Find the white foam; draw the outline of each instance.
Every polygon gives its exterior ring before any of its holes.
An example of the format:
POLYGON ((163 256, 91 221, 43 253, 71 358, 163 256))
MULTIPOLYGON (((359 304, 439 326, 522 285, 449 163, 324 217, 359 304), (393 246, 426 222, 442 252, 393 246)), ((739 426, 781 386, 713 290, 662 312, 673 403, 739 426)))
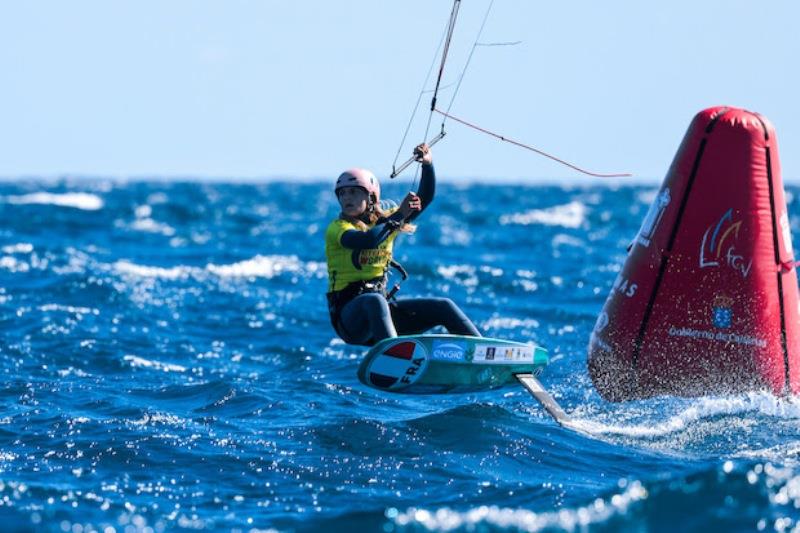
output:
POLYGON ((33 245, 29 243, 18 243, 11 245, 7 245, 2 248, 2 251, 7 254, 22 253, 22 254, 29 253, 33 252, 33 245))
POLYGON ((30 265, 26 262, 17 260, 15 257, 9 256, 0 257, 0 269, 5 269, 15 273, 22 273, 30 271, 30 265))
POLYGON ((131 424, 137 426, 144 426, 162 424, 160 425, 181 426, 185 425, 186 421, 180 417, 172 414, 156 412, 154 413, 145 413, 141 419, 128 421, 131 424))
POLYGON ((136 218, 149 218, 152 213, 152 207, 149 205, 140 205, 135 208, 135 214, 136 218))
POLYGON ((649 420, 640 424, 628 425, 606 424, 593 420, 574 418, 571 424, 578 430, 597 435, 615 435, 638 438, 659 437, 682 431, 698 421, 719 416, 734 416, 749 412, 756 412, 764 416, 783 419, 800 419, 800 402, 794 398, 782 399, 765 392, 753 392, 738 396, 716 397, 703 398, 679 413, 662 422, 649 420))
POLYGON ((771 460, 781 464, 788 464, 793 466, 797 465, 800 454, 800 442, 789 442, 765 448, 750 450, 742 450, 733 455, 733 457, 751 459, 771 460))
POLYGON ((437 273, 446 279, 454 282, 459 285, 467 287, 474 287, 478 285, 479 281, 476 272, 476 268, 471 265, 452 265, 448 266, 437 266, 437 273))
POLYGON ((129 362, 131 367, 148 368, 165 372, 185 372, 187 368, 179 365, 150 360, 133 355, 125 355, 122 360, 129 362))
POLYGON ((10 196, 6 198, 7 202, 13 204, 29 204, 52 205, 75 208, 85 210, 98 210, 102 208, 104 204, 102 199, 97 195, 86 193, 63 193, 59 194, 44 192, 39 192, 16 196, 10 196))
POLYGON ((257 277, 272 278, 283 273, 306 273, 317 274, 325 272, 325 264, 318 262, 301 262, 297 256, 284 256, 280 255, 268 256, 257 255, 251 259, 225 265, 207 264, 206 269, 210 272, 220 277, 257 277))
POLYGON ((503 226, 512 224, 525 225, 539 224, 553 226, 560 226, 570 228, 578 228, 584 223, 587 209, 583 203, 576 201, 566 204, 544 209, 536 209, 521 213, 500 216, 500 222, 503 226))
POLYGON ((173 236, 176 232, 176 230, 167 224, 158 222, 150 218, 138 218, 130 225, 133 230, 151 233, 161 234, 167 236, 173 236))
POLYGON ((582 240, 574 237, 563 234, 559 234, 554 236, 551 242, 553 247, 563 246, 562 245, 575 247, 578 248, 582 248, 586 245, 582 240))
POLYGON ((539 328, 541 324, 537 320, 529 318, 522 319, 510 317, 492 317, 483 323, 483 327, 486 329, 506 329, 529 328, 539 328))
POLYGON ((624 514, 632 504, 646 499, 648 495, 646 488, 638 481, 628 484, 624 491, 607 499, 598 498, 591 504, 573 509, 567 509, 538 513, 523 509, 513 509, 494 506, 483 506, 462 512, 446 508, 429 511, 423 509, 411 508, 400 514, 394 509, 387 510, 386 516, 391 519, 399 526, 420 525, 431 531, 439 531, 444 532, 456 530, 472 531, 484 529, 480 525, 493 526, 503 530, 512 529, 529 532, 534 532, 546 529, 556 529, 572 531, 585 528, 590 525, 604 523, 614 516, 624 514))
POLYGON ((526 292, 536 292, 539 286, 536 282, 529 280, 525 279, 516 280, 512 281, 512 285, 516 287, 520 287, 526 292))
POLYGON ((72 375, 79 377, 88 377, 89 374, 80 369, 77 369, 73 367, 69 367, 65 369, 61 369, 57 371, 59 376, 63 378, 68 377, 72 375))
POLYGON ((187 279, 196 269, 184 266, 179 266, 168 268, 138 265, 125 260, 121 260, 114 263, 114 267, 117 272, 121 274, 141 277, 166 279, 170 280, 187 279))
POLYGON ((172 267, 164 267, 141 265, 125 260, 118 260, 112 267, 120 274, 148 278, 156 278, 170 280, 182 280, 191 277, 202 279, 210 274, 223 278, 271 278, 285 273, 306 274, 323 278, 326 274, 326 268, 324 263, 312 261, 303 262, 296 256, 265 256, 257 255, 253 258, 230 264, 208 264, 203 268, 180 265, 172 267))

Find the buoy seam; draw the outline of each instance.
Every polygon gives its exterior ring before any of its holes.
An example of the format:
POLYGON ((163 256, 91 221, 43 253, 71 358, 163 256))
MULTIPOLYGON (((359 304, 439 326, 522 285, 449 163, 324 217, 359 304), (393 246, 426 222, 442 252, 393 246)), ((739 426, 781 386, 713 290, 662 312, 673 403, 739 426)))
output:
MULTIPOLYGON (((783 272, 779 270, 777 273, 777 282, 780 316, 780 338, 784 364, 784 393, 788 393, 790 389, 790 374, 788 349, 786 339, 785 310, 783 294, 783 272)), ((777 221, 774 190, 772 167, 770 146, 766 146, 765 151, 767 171, 768 188, 770 197, 770 207, 772 227, 772 236, 775 259, 776 263, 780 263, 780 253, 777 229, 777 221)), ((761 121, 762 128, 764 128, 766 136, 766 125, 761 121)))
POLYGON ((650 296, 634 346, 634 350, 631 357, 632 369, 636 370, 641 349, 655 302, 676 238, 688 201, 690 193, 694 184, 705 148, 711 132, 716 124, 724 115, 730 111, 730 107, 723 107, 712 117, 705 129, 705 134, 700 144, 686 188, 676 218, 667 246, 662 252, 659 271, 650 296))
MULTIPOLYGON (((672 250, 683 215, 688 204, 688 199, 696 178, 708 138, 708 133, 701 141, 685 191, 668 241, 666 249, 662 251, 660 265, 656 280, 645 310, 639 332, 637 336, 632 357, 632 367, 634 371, 637 369, 639 356, 649 322, 650 317, 672 250)), ((728 110, 727 109, 712 119, 712 124, 728 110)))
POLYGON ((764 133, 764 138, 767 143, 770 139, 769 134, 768 128, 767 128, 762 116, 757 113, 750 113, 754 115, 761 125, 764 133))

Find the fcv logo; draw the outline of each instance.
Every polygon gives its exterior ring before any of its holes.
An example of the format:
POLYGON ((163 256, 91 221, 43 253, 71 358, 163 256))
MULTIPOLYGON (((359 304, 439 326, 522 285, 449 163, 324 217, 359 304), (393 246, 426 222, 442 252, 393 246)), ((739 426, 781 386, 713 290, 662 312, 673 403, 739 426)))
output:
POLYGON ((732 207, 724 213, 717 223, 708 227, 703 236, 700 252, 699 266, 702 268, 717 267, 722 263, 739 272, 745 279, 748 275, 752 266, 752 258, 747 262, 742 254, 737 253, 736 246, 743 221, 732 221, 732 207))

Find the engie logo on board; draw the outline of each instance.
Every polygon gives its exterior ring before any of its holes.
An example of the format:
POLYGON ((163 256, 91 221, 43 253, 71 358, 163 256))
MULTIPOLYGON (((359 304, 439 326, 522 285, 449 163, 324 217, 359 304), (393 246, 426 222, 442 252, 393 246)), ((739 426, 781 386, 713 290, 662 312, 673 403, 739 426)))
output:
POLYGON ((465 361, 466 343, 451 341, 433 341, 432 358, 434 360, 449 361, 465 361))

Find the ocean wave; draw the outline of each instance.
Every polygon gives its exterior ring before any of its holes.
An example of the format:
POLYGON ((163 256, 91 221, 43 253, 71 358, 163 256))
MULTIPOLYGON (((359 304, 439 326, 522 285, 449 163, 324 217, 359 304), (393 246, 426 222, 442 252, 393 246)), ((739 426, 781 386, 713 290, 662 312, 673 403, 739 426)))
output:
POLYGON ((164 223, 158 222, 151 218, 137 218, 130 226, 130 228, 136 231, 159 234, 166 236, 171 236, 175 235, 176 231, 174 228, 164 223))
POLYGON ((439 225, 440 235, 439 241, 442 246, 453 246, 466 247, 471 245, 473 237, 462 221, 450 216, 440 216, 438 221, 439 225))
POLYGON ((243 278, 247 279, 260 278, 270 279, 285 274, 304 274, 308 277, 322 278, 326 276, 327 271, 324 263, 312 261, 302 261, 296 256, 264 256, 258 255, 253 258, 229 264, 207 264, 204 268, 182 265, 167 267, 144 265, 137 264, 127 260, 119 260, 113 264, 113 269, 116 273, 127 276, 175 281, 182 281, 190 279, 202 280, 211 275, 221 278, 243 278))
POLYGON ((71 313, 80 315, 85 314, 92 314, 96 316, 100 314, 99 310, 95 308, 79 307, 51 303, 39 306, 39 310, 45 312, 50 312, 57 311, 71 313))
POLYGON ((93 211, 102 209, 104 205, 103 199, 94 194, 73 192, 60 194, 44 192, 38 192, 29 194, 9 196, 4 199, 8 203, 20 205, 32 204, 45 205, 53 205, 61 207, 69 207, 84 210, 89 210, 93 211))
POLYGON ((192 274, 201 271, 195 267, 177 266, 167 268, 163 267, 139 265, 126 260, 121 260, 114 263, 113 268, 120 274, 146 278, 157 278, 169 280, 181 280, 189 278, 192 274))
POLYGON ((178 364, 165 363, 158 361, 146 359, 141 357, 129 354, 124 356, 123 360, 129 363, 132 368, 144 368, 166 372, 186 372, 187 368, 178 364))
POLYGON ((551 242, 553 247, 564 246, 570 246, 578 248, 585 248, 585 244, 583 240, 568 235, 562 234, 557 234, 552 238, 551 242))
POLYGON ((13 273, 24 273, 30 271, 30 266, 27 262, 18 260, 14 257, 10 256, 4 256, 0 258, 0 269, 4 269, 9 271, 13 273))
POLYGON ((32 246, 25 243, 10 245, 4 248, 3 251, 10 254, 0 257, 0 269, 4 269, 14 273, 26 273, 32 270, 36 270, 40 271, 45 270, 50 266, 50 262, 46 255, 42 257, 34 251, 32 246), (23 260, 22 256, 25 256, 23 260))
POLYGON ((571 509, 563 508, 557 511, 536 512, 524 509, 515 509, 496 506, 482 506, 465 511, 458 511, 446 507, 431 511, 412 507, 402 513, 392 507, 384 513, 401 531, 407 527, 415 530, 419 525, 430 531, 446 532, 456 530, 472 531, 498 528, 502 530, 513 529, 520 531, 535 532, 547 529, 558 529, 572 531, 607 522, 612 517, 625 514, 631 506, 648 498, 648 491, 639 481, 629 483, 623 479, 620 483, 625 487, 624 491, 607 498, 597 498, 591 504, 571 509))
POLYGON ((152 413, 144 413, 142 418, 134 420, 127 420, 126 423, 135 426, 143 427, 144 426, 155 426, 162 425, 179 427, 184 426, 187 422, 185 419, 173 414, 158 412, 152 413))
POLYGON ((33 252, 33 245, 29 243, 19 243, 3 246, 2 249, 3 253, 10 254, 20 253, 21 254, 27 254, 33 252))
POLYGON ((746 413, 755 413, 772 418, 800 420, 800 401, 794 398, 778 398, 766 392, 753 392, 738 396, 701 398, 694 404, 666 420, 660 422, 651 420, 637 424, 630 425, 608 424, 587 419, 575 418, 571 424, 575 429, 594 435, 613 435, 638 438, 662 437, 689 429, 694 424, 702 420, 722 416, 736 416, 746 413))
POLYGON ((587 209, 583 203, 577 201, 573 201, 567 204, 560 205, 544 209, 535 209, 522 213, 500 216, 500 223, 503 225, 529 225, 538 224, 552 226, 560 226, 568 228, 579 228, 585 221, 587 209))
POLYGON ((466 287, 475 287, 478 285, 477 268, 471 265, 441 265, 436 268, 437 273, 449 281, 452 281, 459 285, 466 287))
POLYGON ((522 319, 511 317, 493 317, 482 323, 484 329, 503 329, 512 330, 520 328, 526 328, 535 329, 540 327, 540 323, 537 319, 526 318, 522 319))
POLYGON ((412 272, 407 293, 450 296, 489 335, 539 343, 552 354, 541 380, 576 421, 577 432, 561 428, 517 385, 486 391, 434 396, 391 394, 362 385, 355 371, 368 348, 344 344, 332 331, 325 308, 324 230, 336 211, 328 184, 281 183, 255 187, 215 183, 118 183, 106 191, 87 184, 34 185, 29 182, 0 184, 0 216, 4 216, 0 250, 0 316, 5 328, 0 353, 5 386, 0 392, 0 497, 26 530, 124 530, 144 523, 158 531, 198 525, 218 531, 272 526, 287 530, 427 531, 419 510, 429 513, 434 528, 457 522, 460 531, 717 529, 734 531, 786 525, 786 517, 800 518, 800 399, 762 394, 604 402, 594 389, 586 367, 586 344, 595 319, 625 258, 623 250, 647 209, 636 196, 643 188, 443 186, 443 194, 412 240, 396 251, 412 272), (105 203, 101 211, 6 204, 5 197, 39 191, 96 193, 105 203), (525 214, 537 206, 527 225, 498 225, 500 215, 525 214), (9 488, 13 480, 31 479, 31 472, 40 474, 25 492, 9 488), (402 528, 384 513, 391 506, 409 521, 402 528), (635 479, 646 490, 623 504, 635 479), (176 232, 165 238, 163 222, 176 232))
POLYGON ((327 270, 325 263, 311 261, 303 262, 295 255, 287 256, 280 255, 268 256, 257 255, 254 258, 226 265, 207 264, 206 269, 210 272, 220 277, 256 277, 271 278, 286 273, 305 273, 313 275, 326 274, 327 270))
POLYGON ((17 455, 12 452, 10 452, 0 451, 0 462, 8 462, 13 461, 17 459, 17 455))

